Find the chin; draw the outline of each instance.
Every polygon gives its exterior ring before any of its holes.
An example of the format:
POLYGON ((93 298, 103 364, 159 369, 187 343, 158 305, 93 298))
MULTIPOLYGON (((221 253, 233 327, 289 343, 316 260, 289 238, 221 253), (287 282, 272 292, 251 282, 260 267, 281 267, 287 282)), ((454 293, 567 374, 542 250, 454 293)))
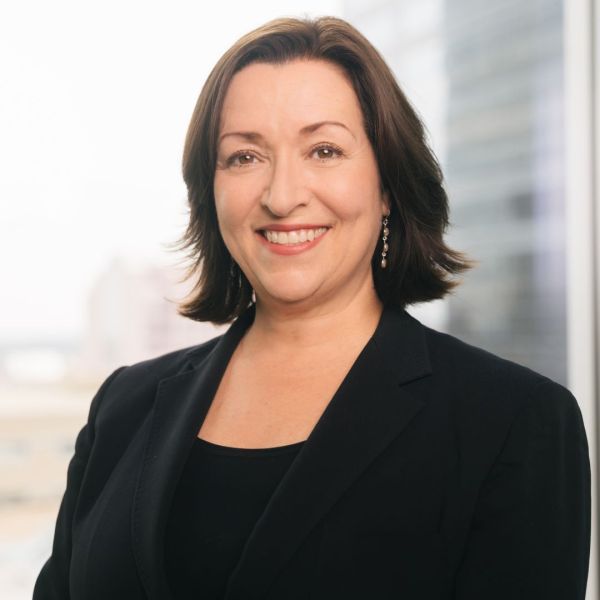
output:
POLYGON ((275 301, 290 304, 297 304, 314 299, 315 295, 320 286, 314 284, 312 285, 303 284, 291 285, 288 281, 285 285, 282 281, 279 285, 263 286, 263 293, 258 295, 271 301, 275 301))
POLYGON ((266 295, 269 300, 283 303, 292 305, 299 304, 310 301, 314 298, 313 294, 307 294, 305 290, 301 293, 289 293, 283 294, 274 292, 272 293, 267 291, 266 295))

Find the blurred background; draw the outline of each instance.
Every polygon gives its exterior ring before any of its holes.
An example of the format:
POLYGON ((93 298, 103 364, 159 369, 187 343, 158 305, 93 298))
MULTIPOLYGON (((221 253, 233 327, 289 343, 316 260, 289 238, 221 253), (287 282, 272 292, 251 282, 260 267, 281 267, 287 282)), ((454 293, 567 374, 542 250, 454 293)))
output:
POLYGON ((76 435, 85 421, 92 396, 103 379, 117 367, 207 340, 225 330, 177 317, 176 306, 191 284, 182 282, 184 257, 170 248, 186 227, 186 194, 179 170, 185 131, 202 84, 218 57, 242 34, 274 17, 336 15, 351 21, 381 51, 428 128, 430 143, 442 163, 451 203, 450 244, 480 261, 450 299, 412 307, 410 312, 429 325, 535 369, 568 387, 576 395, 586 422, 594 477, 592 556, 587 598, 597 599, 596 409, 598 389, 598 212, 595 208, 597 147, 597 12, 594 0, 389 0, 322 0, 213 3, 208 10, 197 1, 91 2, 28 0, 0 5, 0 508, 0 597, 7 600, 30 599, 35 578, 50 551, 55 520, 76 435))

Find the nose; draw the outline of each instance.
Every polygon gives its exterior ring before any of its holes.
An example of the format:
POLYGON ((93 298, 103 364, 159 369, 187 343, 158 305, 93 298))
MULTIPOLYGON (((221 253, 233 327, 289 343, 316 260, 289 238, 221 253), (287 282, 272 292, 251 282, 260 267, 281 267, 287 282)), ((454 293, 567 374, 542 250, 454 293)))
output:
POLYGON ((288 155, 278 157, 273 161, 273 165, 268 183, 261 200, 261 204, 272 214, 279 217, 284 217, 293 213, 297 206, 305 205, 308 201, 308 192, 305 188, 301 162, 288 155))

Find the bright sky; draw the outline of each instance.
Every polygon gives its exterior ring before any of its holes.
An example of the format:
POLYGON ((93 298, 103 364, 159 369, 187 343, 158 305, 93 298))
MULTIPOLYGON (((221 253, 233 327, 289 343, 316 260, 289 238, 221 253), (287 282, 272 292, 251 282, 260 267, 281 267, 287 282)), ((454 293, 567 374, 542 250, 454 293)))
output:
POLYGON ((171 264, 178 258, 163 246, 177 238, 185 226, 185 188, 179 171, 185 131, 202 84, 217 59, 240 35, 272 18, 283 16, 341 15, 341 0, 316 0, 264 2, 233 1, 204 3, 186 0, 156 2, 134 0, 101 2, 27 0, 3 4, 0 10, 0 234, 0 342, 76 336, 83 325, 85 301, 89 287, 113 255, 119 254, 171 264))

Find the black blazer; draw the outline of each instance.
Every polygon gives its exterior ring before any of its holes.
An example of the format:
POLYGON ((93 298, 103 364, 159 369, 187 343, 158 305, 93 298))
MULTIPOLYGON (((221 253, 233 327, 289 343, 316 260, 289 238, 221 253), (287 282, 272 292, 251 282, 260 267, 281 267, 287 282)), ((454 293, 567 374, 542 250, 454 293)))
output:
MULTIPOLYGON (((584 599, 590 550, 591 482, 588 446, 580 409, 571 392, 546 377, 425 326, 404 311, 386 308, 375 332, 352 367, 271 498, 228 581, 225 600, 359 599, 434 600, 575 600, 584 599)), ((88 422, 78 437, 57 522, 52 555, 38 576, 33 599, 113 600, 170 599, 164 566, 164 532, 171 501, 182 468, 233 352, 254 317, 253 305, 222 335, 202 344, 116 370, 102 385, 92 401, 88 422)))

